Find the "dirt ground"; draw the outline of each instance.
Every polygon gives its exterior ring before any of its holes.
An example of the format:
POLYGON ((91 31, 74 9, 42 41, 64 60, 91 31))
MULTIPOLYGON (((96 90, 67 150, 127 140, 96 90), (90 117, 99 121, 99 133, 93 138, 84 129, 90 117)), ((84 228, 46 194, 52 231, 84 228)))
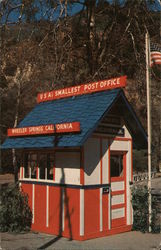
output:
POLYGON ((4 175, 0 175, 0 186, 1 184, 14 183, 14 175, 12 174, 2 174, 4 175))
POLYGON ((1 233, 1 245, 0 250, 33 250, 37 249, 58 250, 112 250, 161 250, 161 234, 154 234, 142 233, 133 231, 133 232, 124 233, 116 235, 84 241, 84 242, 75 241, 71 241, 65 238, 60 238, 55 236, 39 233, 33 233, 33 232, 21 234, 17 234, 1 233))
MULTIPOLYGON (((156 178, 151 179, 151 184, 152 190, 158 190, 158 192, 161 192, 161 174, 157 174, 156 178)), ((148 180, 143 180, 145 181, 140 181, 133 184, 136 185, 143 185, 141 186, 145 185, 148 185, 148 180)))

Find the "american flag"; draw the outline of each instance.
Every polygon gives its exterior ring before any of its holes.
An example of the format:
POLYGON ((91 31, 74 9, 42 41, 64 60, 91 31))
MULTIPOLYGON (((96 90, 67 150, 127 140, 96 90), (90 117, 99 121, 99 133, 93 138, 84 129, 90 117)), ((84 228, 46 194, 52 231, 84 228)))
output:
POLYGON ((150 65, 151 67, 156 64, 161 64, 161 46, 160 48, 157 44, 151 43, 150 46, 150 65))

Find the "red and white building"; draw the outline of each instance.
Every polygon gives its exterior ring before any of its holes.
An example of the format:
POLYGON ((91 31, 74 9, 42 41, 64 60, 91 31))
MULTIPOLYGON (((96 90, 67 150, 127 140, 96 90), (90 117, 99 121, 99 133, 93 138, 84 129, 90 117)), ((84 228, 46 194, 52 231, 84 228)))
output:
POLYGON ((38 104, 24 119, 16 129, 8 129, 8 137, 2 146, 4 149, 15 148, 22 151, 22 161, 19 180, 23 191, 28 194, 30 207, 33 215, 32 222, 32 230, 58 235, 78 240, 84 240, 92 238, 115 234, 131 230, 133 222, 133 214, 131 202, 131 191, 130 187, 133 179, 132 153, 133 147, 143 148, 147 147, 146 134, 130 104, 127 100, 121 87, 125 87, 126 77, 119 77, 113 79, 66 88, 67 89, 56 90, 38 95, 38 104))

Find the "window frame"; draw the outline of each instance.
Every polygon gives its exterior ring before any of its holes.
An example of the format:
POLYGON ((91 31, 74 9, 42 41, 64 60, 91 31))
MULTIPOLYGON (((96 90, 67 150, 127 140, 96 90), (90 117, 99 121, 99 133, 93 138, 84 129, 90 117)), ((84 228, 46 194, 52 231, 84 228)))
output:
POLYGON ((109 165, 110 176, 111 182, 118 181, 124 181, 126 178, 126 159, 127 151, 120 151, 114 150, 110 150, 109 165), (111 177, 111 158, 112 154, 113 156, 122 155, 123 157, 123 174, 124 175, 120 176, 111 177))
MULTIPOLYGON (((52 150, 35 150, 37 149, 29 150, 27 149, 23 151, 23 165, 22 163, 23 171, 23 175, 22 179, 27 180, 33 181, 31 180, 53 182, 55 181, 55 173, 56 165, 55 167, 56 157, 56 153, 59 152, 79 152, 80 154, 80 170, 81 168, 81 147, 78 148, 68 148, 64 149, 56 148, 52 150), (28 177, 25 177, 25 155, 29 155, 30 154, 36 154, 37 156, 37 163, 36 178, 31 178, 31 169, 30 167, 28 177), (47 162, 45 169, 45 177, 44 179, 40 179, 40 166, 39 168, 40 160, 40 155, 43 155, 41 154, 45 154, 47 159, 46 164, 47 162), (47 168, 48 163, 48 155, 53 155, 53 159, 52 161, 53 167, 51 167, 52 169, 53 175, 52 173, 52 178, 49 179, 48 176, 48 166, 47 168)), ((51 162, 51 160, 49 160, 50 164, 51 162)))

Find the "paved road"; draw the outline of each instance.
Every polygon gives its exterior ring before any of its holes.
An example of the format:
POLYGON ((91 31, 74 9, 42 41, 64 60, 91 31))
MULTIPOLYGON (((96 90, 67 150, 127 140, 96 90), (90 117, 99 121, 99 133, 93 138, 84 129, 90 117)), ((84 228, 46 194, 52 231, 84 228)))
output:
POLYGON ((89 240, 83 242, 75 241, 71 241, 65 238, 59 238, 55 236, 39 233, 12 234, 4 233, 1 234, 1 249, 6 250, 33 250, 37 249, 58 250, 112 250, 161 250, 161 234, 151 234, 145 233, 145 234, 138 232, 133 231, 133 232, 124 233, 112 236, 111 236, 89 240))

